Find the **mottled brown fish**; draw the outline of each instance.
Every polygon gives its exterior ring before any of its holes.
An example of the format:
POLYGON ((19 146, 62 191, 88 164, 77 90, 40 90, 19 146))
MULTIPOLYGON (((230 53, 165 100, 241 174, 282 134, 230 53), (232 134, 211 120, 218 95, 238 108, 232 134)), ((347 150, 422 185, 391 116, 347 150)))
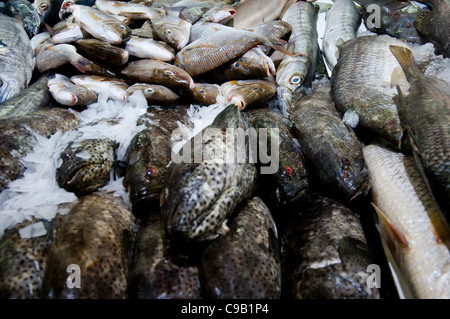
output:
POLYGON ((214 104, 217 102, 217 98, 220 93, 220 86, 216 84, 204 83, 195 83, 194 88, 190 92, 191 99, 198 105, 206 105, 206 106, 214 104))
POLYGON ((201 282, 206 298, 223 299, 277 299, 281 297, 281 270, 280 247, 278 243, 278 234, 276 225, 268 208, 258 196, 245 201, 237 210, 235 217, 229 221, 229 233, 215 239, 203 252, 200 269, 201 273, 201 282))
POLYGON ((79 53, 89 59, 109 65, 114 66, 121 66, 128 62, 129 56, 128 51, 124 49, 104 41, 92 38, 87 39, 82 39, 75 42, 74 44, 78 50, 79 53))
POLYGON ((276 85, 272 82, 265 80, 260 80, 244 80, 232 81, 226 82, 221 85, 221 90, 223 95, 229 103, 233 103, 238 106, 241 111, 246 108, 262 102, 274 96, 276 92, 276 85))
POLYGON ((130 96, 137 90, 141 90, 149 105, 169 105, 175 103, 181 97, 174 92, 170 89, 162 85, 145 83, 135 83, 126 90, 126 95, 130 96))

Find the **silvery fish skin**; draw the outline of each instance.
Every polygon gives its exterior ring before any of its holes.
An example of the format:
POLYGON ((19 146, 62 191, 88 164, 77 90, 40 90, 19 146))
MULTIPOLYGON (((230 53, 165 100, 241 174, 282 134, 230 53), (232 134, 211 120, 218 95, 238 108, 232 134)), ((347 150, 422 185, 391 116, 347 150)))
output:
POLYGON ((56 177, 59 186, 70 192, 76 193, 74 195, 80 196, 91 193, 106 185, 110 179, 110 173, 115 163, 115 143, 108 138, 103 139, 89 139, 71 142, 60 155, 61 162, 56 171, 56 177))
POLYGON ((165 231, 164 224, 159 213, 149 215, 142 224, 136 236, 135 246, 133 252, 133 256, 128 277, 128 292, 130 298, 145 299, 199 299, 201 296, 201 290, 198 269, 190 256, 182 251, 177 246, 177 242, 170 241, 165 231))
POLYGON ((60 22, 54 25, 51 30, 52 34, 51 40, 53 44, 70 43, 83 39, 90 38, 90 34, 83 30, 83 28, 77 23, 76 23, 75 19, 68 19, 60 22))
POLYGON ((107 14, 119 16, 124 16, 129 18, 133 20, 151 20, 155 19, 159 17, 160 10, 156 8, 148 6, 142 3, 132 3, 124 1, 98 0, 96 0, 95 3, 96 7, 101 11, 107 14))
POLYGON ((333 71, 331 79, 333 100, 341 115, 350 110, 356 113, 359 117, 359 124, 369 129, 379 136, 390 142, 392 146, 398 148, 403 134, 400 124, 400 119, 393 98, 396 94, 395 85, 400 85, 403 91, 408 91, 409 85, 403 71, 392 53, 389 49, 389 45, 397 45, 407 47, 407 45, 401 41, 386 35, 366 36, 359 37, 347 43, 340 52, 340 58, 333 71))
POLYGON ((74 84, 69 78, 61 74, 55 74, 49 78, 47 84, 48 89, 53 97, 59 104, 67 106, 85 106, 94 102, 97 100, 97 94, 90 90, 86 88, 79 85, 74 84))
POLYGON ((233 18, 233 27, 237 29, 244 29, 249 27, 253 27, 263 22, 268 22, 279 18, 282 12, 286 5, 290 5, 293 1, 285 0, 278 1, 262 0, 249 0, 242 2, 236 6, 236 13, 233 18))
POLYGON ((1 119, 24 115, 34 111, 48 106, 50 95, 49 91, 47 86, 48 74, 44 74, 35 82, 24 90, 14 96, 10 99, 0 104, 0 117, 1 119))
POLYGON ((79 198, 67 215, 57 215, 54 221, 55 225, 55 236, 47 258, 47 266, 44 277, 43 286, 44 298, 57 299, 123 299, 127 297, 127 258, 126 254, 127 248, 127 234, 131 233, 134 222, 134 217, 123 201, 121 197, 116 197, 111 193, 102 191, 79 198), (78 265, 80 269, 81 288, 69 288, 67 284, 67 271, 68 265, 78 265))
POLYGON ((159 110, 152 110, 141 116, 137 124, 146 126, 147 127, 135 135, 130 143, 126 153, 126 166, 125 175, 123 183, 129 194, 134 213, 141 211, 146 215, 152 212, 152 204, 156 203, 155 207, 159 208, 159 200, 164 182, 167 174, 168 166, 171 160, 172 144, 171 138, 174 131, 178 128, 177 121, 184 123, 188 123, 187 114, 187 108, 181 106, 175 109, 159 110))
POLYGON ((129 58, 129 52, 123 48, 119 47, 97 39, 89 38, 91 39, 81 39, 75 42, 74 44, 80 54, 86 57, 86 58, 113 66, 121 66, 127 63, 129 58))
POLYGON ((34 66, 32 49, 30 39, 21 24, 14 19, 0 12, 0 103, 7 100, 27 87, 31 79, 34 66))
MULTIPOLYGON (((96 1, 94 0, 63 0, 60 6, 58 14, 60 20, 63 20, 70 16, 70 11, 69 13, 68 9, 72 4, 77 4, 81 5, 90 6, 90 7, 94 6, 96 1)), ((47 1, 49 0, 45 0, 43 1, 47 1)))
POLYGON ((377 208, 381 229, 381 234, 385 239, 415 298, 426 299, 448 299, 450 295, 450 256, 448 248, 450 230, 440 216, 438 210, 418 169, 413 156, 393 150, 377 144, 371 144, 364 147, 364 153, 370 173, 371 192, 373 201, 377 208))
POLYGON ((423 0, 419 2, 423 2, 432 6, 431 12, 423 11, 419 13, 414 23, 414 25, 418 31, 428 37, 442 55, 448 58, 450 57, 450 31, 448 17, 450 13, 450 0, 429 0, 425 1, 423 0))
POLYGON ((330 195, 346 203, 350 203, 364 198, 369 191, 368 178, 369 178, 363 155, 362 144, 351 128, 347 127, 342 121, 332 103, 329 80, 313 83, 314 92, 297 100, 293 103, 294 109, 289 112, 307 163, 307 168, 311 176, 315 176, 321 185, 325 186, 326 190, 330 195))
POLYGON ((131 34, 131 29, 124 23, 112 16, 104 13, 97 9, 86 6, 73 4, 69 6, 68 11, 72 13, 75 19, 81 26, 85 30, 97 39, 113 44, 119 44, 128 39, 131 34))
POLYGON ((125 48, 129 53, 131 55, 139 58, 148 59, 154 59, 167 62, 172 61, 175 57, 175 52, 173 48, 164 42, 146 38, 142 38, 135 36, 131 36, 127 42, 125 48))
POLYGON ((169 105, 174 103, 179 100, 179 96, 170 89, 164 86, 156 84, 140 83, 135 83, 126 90, 126 95, 130 96, 137 90, 141 90, 149 105, 169 105))
POLYGON ((224 24, 231 20, 234 16, 236 12, 235 8, 233 6, 225 4, 221 4, 214 7, 204 13, 201 18, 204 21, 209 22, 220 23, 224 24))
POLYGON ((182 19, 178 17, 166 14, 151 20, 154 31, 157 33, 159 38, 177 50, 181 50, 188 44, 190 36, 190 32, 192 25, 191 23, 182 19))
MULTIPOLYGON (((273 110, 265 108, 249 110, 244 113, 251 126, 258 130, 265 129, 268 131, 268 139, 273 134, 272 129, 278 129, 279 138, 276 147, 273 151, 278 151, 279 155, 279 168, 275 174, 260 174, 261 188, 265 190, 271 200, 277 203, 276 207, 289 207, 301 204, 308 198, 309 192, 309 177, 306 168, 305 161, 300 144, 296 137, 289 121, 279 113, 273 110)), ((268 142, 268 153, 272 154, 272 146, 268 142)))
POLYGON ((79 118, 73 113, 65 109, 59 108, 46 108, 41 110, 35 111, 26 115, 0 121, 0 192, 7 188, 8 183, 23 176, 26 167, 21 163, 20 159, 32 150, 33 130, 43 136, 48 136, 58 131, 64 132, 75 128, 80 122, 79 118))
POLYGON ((331 9, 328 10, 326 14, 326 26, 323 39, 323 50, 326 61, 331 70, 333 69, 336 64, 339 57, 339 46, 340 46, 349 41, 356 38, 357 31, 361 23, 361 14, 352 0, 336 0, 331 9))
POLYGON ((174 237, 180 237, 186 240, 210 240, 229 231, 225 224, 237 205, 245 199, 251 196, 254 191, 256 179, 256 172, 255 165, 249 162, 249 157, 246 146, 249 146, 247 141, 240 143, 236 133, 226 144, 226 129, 230 128, 246 130, 247 126, 238 108, 234 105, 229 105, 215 119, 212 124, 190 140, 191 145, 190 160, 177 162, 172 162, 168 169, 165 182, 161 196, 161 211, 168 233, 174 237), (197 159, 200 154, 205 158, 197 159), (223 154, 216 154, 220 149, 223 154))
POLYGON ((217 98, 220 93, 220 86, 216 84, 204 83, 195 83, 194 88, 190 91, 190 95, 195 104, 207 106, 217 103, 217 98))
POLYGON ((264 80, 239 80, 237 81, 232 81, 226 82, 221 85, 221 91, 223 95, 227 100, 227 102, 233 103, 238 106, 241 111, 251 106, 261 102, 270 98, 275 94, 276 90, 276 85, 270 81, 264 80))
POLYGON ((319 8, 311 3, 303 1, 299 1, 290 6, 281 19, 290 24, 292 28, 292 32, 288 42, 288 51, 297 56, 286 56, 277 68, 276 77, 276 81, 279 86, 278 90, 278 94, 281 101, 281 106, 284 116, 291 103, 293 92, 302 84, 309 86, 312 81, 317 59, 318 45, 318 41, 317 24, 319 8))
POLYGON ((129 98, 126 92, 129 86, 122 79, 93 75, 75 75, 70 78, 72 82, 76 84, 84 87, 89 89, 97 94, 105 93, 111 99, 121 101, 125 101, 129 98))
POLYGON ((277 299, 281 297, 281 268, 280 247, 278 243, 278 234, 276 225, 268 208, 259 197, 254 197, 243 202, 237 210, 235 217, 229 221, 229 233, 215 239, 203 252, 200 266, 202 286, 205 292, 205 297, 217 299, 277 299))
POLYGON ((5 6, 3 13, 11 17, 20 16, 25 30, 30 38, 37 34, 39 32, 41 25, 41 21, 40 17, 38 13, 30 1, 26 0, 7 0, 5 6))
POLYGON ((370 274, 367 270, 368 266, 373 263, 370 250, 365 237, 358 215, 340 203, 332 199, 316 195, 312 200, 310 205, 297 212, 298 216, 289 223, 285 232, 283 257, 284 265, 283 274, 287 274, 284 278, 284 286, 287 298, 302 299, 379 299, 379 292, 377 288, 369 288, 367 283, 370 274))
POLYGON ((161 61, 150 59, 140 59, 129 63, 120 73, 126 77, 132 80, 149 83, 164 85, 170 88, 181 88, 185 90, 189 90, 193 88, 194 82, 190 75, 182 69, 174 65, 161 61))
POLYGON ((449 84, 436 78, 424 75, 417 69, 412 51, 404 48, 391 46, 392 51, 404 70, 410 84, 409 95, 404 98, 403 91, 399 86, 399 98, 395 99, 403 125, 406 129, 408 138, 417 164, 429 186, 431 192, 445 220, 450 224, 450 103, 449 84))
POLYGON ((6 230, 0 241, 0 298, 5 299, 37 299, 41 298, 42 282, 46 266, 46 259, 52 240, 52 223, 45 220, 41 220, 33 219, 34 220, 24 222, 11 229, 6 230), (38 222, 42 222, 46 230, 46 234, 38 237, 28 238, 22 238, 19 231, 22 228, 38 222))

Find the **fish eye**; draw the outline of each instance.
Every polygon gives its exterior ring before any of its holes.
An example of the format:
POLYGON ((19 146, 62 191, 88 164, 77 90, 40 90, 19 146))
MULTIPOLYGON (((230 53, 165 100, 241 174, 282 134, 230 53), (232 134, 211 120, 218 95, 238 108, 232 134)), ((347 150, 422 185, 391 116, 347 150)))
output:
POLYGON ((167 28, 166 33, 170 35, 172 32, 169 28, 168 30, 167 28))
POLYGON ((66 9, 74 3, 72 2, 67 2, 63 4, 63 9, 66 9))
POLYGON ((3 85, 3 81, 1 79, 0 81, 0 87, 4 86, 3 85))
POLYGON ((259 89, 259 88, 256 87, 251 90, 256 91, 259 89))
POLYGON ((289 82, 292 84, 299 84, 301 81, 301 77, 299 76, 293 76, 290 80, 289 82))
POLYGON ((167 70, 166 69, 165 74, 171 76, 175 74, 171 71, 167 70))
POLYGON ((153 89, 152 88, 148 88, 147 90, 146 88, 146 93, 153 93, 153 89))
POLYGON ((235 67, 239 67, 240 66, 239 62, 236 62, 232 65, 235 67))
POLYGON ((206 93, 205 92, 202 88, 199 92, 202 94, 206 93))
POLYGON ((42 3, 39 5, 39 9, 41 10, 45 10, 49 7, 47 3, 42 3))
POLYGON ((147 170, 147 175, 150 176, 155 175, 157 171, 156 168, 152 167, 148 167, 147 170))

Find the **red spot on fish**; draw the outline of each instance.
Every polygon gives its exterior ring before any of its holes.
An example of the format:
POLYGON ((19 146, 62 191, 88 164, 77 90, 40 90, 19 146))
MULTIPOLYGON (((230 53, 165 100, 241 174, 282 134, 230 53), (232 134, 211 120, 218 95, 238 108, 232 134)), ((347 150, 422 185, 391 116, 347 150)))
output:
POLYGON ((285 166, 284 169, 285 169, 284 174, 289 176, 292 175, 293 175, 294 171, 291 167, 287 166, 285 166))

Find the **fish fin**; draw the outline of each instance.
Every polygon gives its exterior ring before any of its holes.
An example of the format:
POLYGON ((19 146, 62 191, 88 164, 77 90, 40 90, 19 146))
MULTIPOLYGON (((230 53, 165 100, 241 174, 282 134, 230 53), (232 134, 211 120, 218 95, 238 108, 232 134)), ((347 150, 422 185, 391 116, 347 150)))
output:
MULTIPOLYGON (((398 95, 394 96, 393 99, 397 107, 397 111, 401 122, 401 126, 404 132, 407 131, 406 112, 406 108, 407 102, 405 97, 402 92, 401 88, 397 84, 396 88, 398 93, 398 95)), ((404 141, 403 138, 399 140, 399 146, 398 144, 399 149, 402 149, 401 145, 402 145, 404 141)), ((402 136, 407 136, 404 134, 402 134, 402 136)))
POLYGON ((286 43, 286 41, 281 39, 269 39, 270 43, 272 44, 272 48, 281 52, 289 56, 294 57, 295 55, 286 49, 284 46, 286 43))
POLYGON ((289 8, 295 3, 298 1, 296 0, 289 0, 284 6, 280 14, 279 20, 280 19, 281 20, 284 15, 289 8))
POLYGON ((426 35, 426 27, 429 22, 430 12, 428 11, 420 11, 417 15, 415 20, 414 21, 414 25, 417 30, 422 34, 426 35))
POLYGON ((372 201, 371 203, 375 210, 377 214, 382 229, 385 234, 387 243, 393 253, 396 249, 396 243, 398 243, 405 248, 409 248, 409 243, 404 235, 389 219, 372 201))
POLYGON ((391 76, 390 87, 393 88, 399 86, 399 87, 404 86, 408 86, 408 82, 406 78, 405 74, 401 67, 396 67, 392 73, 391 76))
POLYGON ((46 23, 45 22, 45 26, 48 31, 49 32, 51 36, 55 35, 55 31, 54 30, 51 26, 46 23))
POLYGON ((403 70, 407 77, 408 79, 408 75, 412 74, 415 72, 419 72, 415 64, 414 57, 414 56, 411 50, 407 48, 402 46, 390 45, 389 47, 391 51, 398 61, 403 70))
POLYGON ((182 14, 181 16, 182 11, 186 8, 186 6, 172 7, 163 6, 163 7, 165 10, 167 15, 169 15, 181 18, 182 14))

